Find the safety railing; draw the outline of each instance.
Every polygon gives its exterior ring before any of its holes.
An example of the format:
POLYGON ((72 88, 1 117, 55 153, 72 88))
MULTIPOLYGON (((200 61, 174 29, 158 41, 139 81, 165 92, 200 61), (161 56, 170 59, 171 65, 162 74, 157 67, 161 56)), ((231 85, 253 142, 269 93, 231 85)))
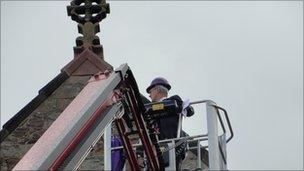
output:
POLYGON ((226 144, 227 143, 232 139, 234 135, 233 131, 228 115, 227 111, 223 108, 216 105, 212 105, 216 108, 219 109, 218 111, 217 109, 217 113, 222 127, 224 131, 225 134, 226 132, 226 130, 224 126, 223 125, 222 119, 219 111, 220 110, 224 112, 225 117, 227 122, 227 124, 229 128, 230 133, 230 137, 226 140, 226 144))
MULTIPOLYGON (((199 101, 195 101, 190 103, 190 105, 206 103, 207 113, 207 119, 208 141, 208 147, 209 169, 212 170, 227 170, 226 149, 226 143, 227 143, 232 139, 234 135, 227 111, 223 108, 217 105, 214 101, 210 100, 203 100, 199 101), (226 122, 228 126, 230 135, 228 139, 225 138, 226 136, 227 131, 219 110, 223 111, 224 113, 226 122), (218 135, 218 122, 220 123, 222 130, 222 135, 218 135)), ((199 164, 199 168, 201 168, 200 166, 199 164)))
MULTIPOLYGON (((162 140, 158 143, 168 143, 169 145, 168 149, 163 150, 169 152, 170 163, 166 170, 175 170, 176 166, 175 159, 175 149, 179 144, 177 143, 187 141, 187 145, 191 142, 196 142, 196 147, 188 147, 189 151, 190 150, 196 149, 197 153, 197 169, 202 169, 201 152, 201 148, 208 148, 208 164, 209 170, 227 170, 226 149, 226 144, 232 139, 234 135, 230 120, 229 119, 227 111, 223 108, 217 105, 211 100, 202 100, 190 102, 190 105, 206 104, 207 114, 207 129, 208 133, 199 135, 182 137, 162 140), (218 135, 218 123, 220 123, 223 134, 218 135), (227 123, 230 136, 226 139, 227 130, 225 126, 224 121, 227 123), (208 141, 208 145, 202 146, 200 142, 208 141), (225 119, 223 121, 220 110, 224 113, 225 119), (223 139, 226 141, 221 141, 223 139)), ((108 143, 105 143, 105 166, 104 170, 111 170, 111 151, 116 150, 123 149, 123 146, 115 147, 111 147, 109 143, 109 139, 111 138, 110 131, 107 131, 104 137, 108 143)), ((134 148, 142 146, 142 143, 132 144, 134 148)))
MULTIPOLYGON (((175 170, 176 167, 175 162, 175 147, 176 147, 181 144, 179 142, 185 142, 186 140, 187 144, 188 144, 192 142, 199 142, 198 144, 203 141, 207 141, 208 140, 207 136, 209 136, 206 134, 202 134, 200 135, 190 136, 177 138, 167 139, 158 141, 159 144, 168 144, 168 148, 163 150, 163 153, 168 152, 169 152, 169 158, 170 158, 169 162, 169 167, 166 168, 166 170, 175 170), (176 143, 176 141, 180 141, 178 142, 176 143)), ((198 153, 197 160, 197 168, 202 168, 201 163, 201 154, 200 149, 202 148, 206 148, 209 146, 204 146, 198 145, 200 146, 188 148, 189 150, 193 149, 197 149, 197 155, 198 153)), ((120 146, 116 147, 112 147, 111 149, 112 151, 116 150, 120 150, 123 149, 123 146, 120 146)), ((137 147, 141 147, 142 145, 141 143, 137 143, 132 145, 134 148, 135 150, 137 147)))
POLYGON ((224 112, 225 118, 226 119, 229 130, 230 136, 227 140, 226 142, 228 143, 232 138, 233 138, 234 134, 231 124, 227 111, 223 108, 217 105, 216 104, 214 101, 210 100, 199 100, 201 101, 196 101, 190 102, 190 105, 194 105, 199 104, 210 102, 210 103, 214 103, 215 104, 211 105, 217 109, 216 112, 217 115, 223 131, 223 135, 224 134, 226 133, 226 129, 224 125, 223 120, 219 111, 219 110, 223 112, 224 112))

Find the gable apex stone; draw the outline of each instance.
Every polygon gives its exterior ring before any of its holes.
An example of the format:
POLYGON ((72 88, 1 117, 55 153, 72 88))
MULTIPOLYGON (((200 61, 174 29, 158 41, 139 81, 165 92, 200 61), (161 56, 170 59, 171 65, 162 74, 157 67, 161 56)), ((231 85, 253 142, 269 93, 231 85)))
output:
POLYGON ((66 72, 69 76, 76 76, 93 75, 99 72, 103 72, 106 70, 113 70, 113 67, 89 49, 86 49, 80 54, 76 56, 75 57, 72 61, 68 63, 65 67, 61 69, 62 72, 66 72))

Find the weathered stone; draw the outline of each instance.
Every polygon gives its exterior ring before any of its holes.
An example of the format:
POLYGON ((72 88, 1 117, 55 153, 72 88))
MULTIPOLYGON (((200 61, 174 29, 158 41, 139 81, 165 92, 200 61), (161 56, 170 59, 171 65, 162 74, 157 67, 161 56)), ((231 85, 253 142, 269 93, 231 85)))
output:
POLYGON ((44 122, 42 118, 43 117, 38 117, 34 115, 30 116, 29 120, 27 122, 27 126, 30 127, 41 128, 43 126, 43 122, 44 122))
POLYGON ((0 162, 0 169, 1 171, 5 171, 8 170, 6 161, 5 160, 1 155, 0 162))
POLYGON ((46 119, 52 121, 56 120, 56 118, 63 112, 50 112, 52 113, 47 113, 45 114, 46 116, 45 120, 46 119))
POLYGON ((93 149, 88 155, 81 165, 79 169, 80 170, 103 170, 104 163, 103 158, 103 151, 104 153, 103 144, 103 138, 100 138, 100 139, 97 143, 93 149))
POLYGON ((37 132, 32 133, 29 137, 29 140, 25 143, 28 144, 33 144, 41 137, 41 133, 37 132))
POLYGON ((80 78, 76 76, 72 76, 74 77, 71 77, 58 88, 52 95, 53 98, 63 98, 67 99, 68 98, 72 98, 72 99, 76 97, 86 84, 90 77, 88 76, 84 76, 84 78, 80 78))
POLYGON ((78 84, 80 83, 86 85, 87 83, 87 82, 91 76, 70 76, 68 80, 67 79, 66 84, 74 84, 78 83, 78 84))
MULTIPOLYGON (((83 77, 72 77, 71 79, 67 79, 55 92, 33 111, 11 134, 7 136, 1 144, 1 170, 9 170, 13 168, 22 157, 33 145, 57 118, 60 114, 70 103, 86 84, 90 76, 85 76, 83 77), (69 90, 72 93, 68 93, 69 90), (61 95, 67 95, 65 97, 61 95)), ((98 155, 101 154, 100 149, 97 149, 98 155)))
POLYGON ((73 98, 77 96, 77 95, 81 90, 81 88, 82 84, 77 84, 75 85, 65 85, 61 87, 59 87, 59 89, 58 93, 56 93, 53 95, 57 98, 73 98))
POLYGON ((16 137, 21 137, 25 135, 29 130, 29 127, 19 127, 13 132, 15 138, 16 137))
POLYGON ((55 101, 56 109, 55 111, 59 113, 60 113, 71 103, 73 99, 55 99, 54 97, 55 101))
POLYGON ((3 142, 1 145, 1 158, 21 158, 26 151, 28 151, 33 144, 19 144, 16 142, 3 142))
POLYGON ((15 165, 20 159, 21 158, 7 158, 9 159, 5 159, 5 162, 7 166, 7 170, 12 170, 15 165))

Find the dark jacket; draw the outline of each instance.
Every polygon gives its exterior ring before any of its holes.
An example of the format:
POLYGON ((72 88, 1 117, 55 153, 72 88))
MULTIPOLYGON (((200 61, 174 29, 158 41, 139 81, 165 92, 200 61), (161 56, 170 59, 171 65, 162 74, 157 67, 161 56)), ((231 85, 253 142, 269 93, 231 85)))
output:
POLYGON ((178 108, 178 113, 177 113, 170 117, 166 118, 158 119, 157 122, 159 128, 160 134, 159 138, 160 140, 165 139, 175 138, 177 137, 177 133, 179 118, 180 113, 181 115, 183 101, 182 100, 177 94, 166 99, 163 100, 165 100, 169 99, 170 100, 175 100, 177 103, 179 107, 178 108))

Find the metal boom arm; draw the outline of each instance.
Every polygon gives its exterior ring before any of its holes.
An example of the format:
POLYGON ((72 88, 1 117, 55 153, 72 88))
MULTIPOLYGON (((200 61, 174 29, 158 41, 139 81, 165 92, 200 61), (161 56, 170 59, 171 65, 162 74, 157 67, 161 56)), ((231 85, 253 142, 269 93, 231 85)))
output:
POLYGON ((128 154, 127 156, 133 170, 138 170, 139 166, 127 135, 124 134, 124 120, 122 117, 125 111, 120 100, 126 100, 130 105, 131 113, 134 119, 138 134, 142 142, 145 146, 144 150, 148 158, 149 167, 153 170, 160 170, 161 168, 157 155, 157 146, 155 146, 147 132, 147 129, 143 119, 142 113, 145 109, 140 99, 140 94, 136 82, 130 69, 127 64, 123 64, 112 73, 108 72, 98 74, 91 78, 88 83, 80 93, 52 124, 49 128, 15 166, 12 170, 55 170, 59 169, 70 170, 76 170, 102 135, 106 126, 114 120, 123 139, 123 144, 128 154))

